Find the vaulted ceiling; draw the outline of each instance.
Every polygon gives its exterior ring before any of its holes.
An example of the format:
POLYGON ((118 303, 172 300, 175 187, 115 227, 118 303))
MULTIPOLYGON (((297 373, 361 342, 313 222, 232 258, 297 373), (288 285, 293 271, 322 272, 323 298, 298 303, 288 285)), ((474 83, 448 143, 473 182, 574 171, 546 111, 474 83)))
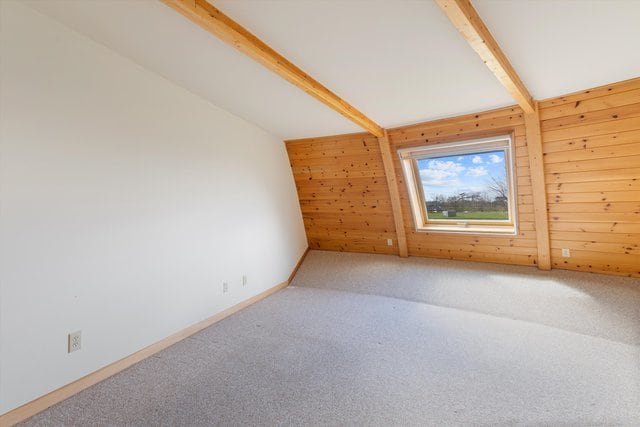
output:
MULTIPOLYGON (((213 4, 316 79, 385 128, 515 104, 513 100, 432 0, 388 1, 215 0, 213 4)), ((157 0, 122 1, 28 0, 31 6, 192 92, 284 139, 362 131, 359 127, 181 16, 157 0)), ((570 0, 536 1, 475 0, 474 5, 534 97, 541 99, 640 75, 640 25, 640 0, 570 0)))

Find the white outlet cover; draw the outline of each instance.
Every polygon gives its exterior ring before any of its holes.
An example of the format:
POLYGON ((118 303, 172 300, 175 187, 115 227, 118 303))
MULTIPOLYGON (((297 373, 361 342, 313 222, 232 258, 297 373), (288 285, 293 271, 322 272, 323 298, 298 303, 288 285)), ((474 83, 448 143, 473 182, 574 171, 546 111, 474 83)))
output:
POLYGON ((228 284, 227 282, 223 282, 223 293, 229 292, 228 291, 228 284))
POLYGON ((562 256, 565 257, 569 257, 571 256, 570 251, 570 249, 568 248, 562 248, 562 256))
POLYGON ((387 239, 387 244, 388 246, 392 246, 393 244, 393 240, 391 239, 387 239))
POLYGON ((81 348, 81 331, 77 331, 72 333, 68 334, 68 353, 74 352, 80 350, 81 348))

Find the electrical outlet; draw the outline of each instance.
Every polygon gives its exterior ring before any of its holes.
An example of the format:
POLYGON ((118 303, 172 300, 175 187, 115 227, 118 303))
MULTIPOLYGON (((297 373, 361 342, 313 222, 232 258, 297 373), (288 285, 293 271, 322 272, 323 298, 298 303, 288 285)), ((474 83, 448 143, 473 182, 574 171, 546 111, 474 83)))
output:
POLYGON ((387 239, 387 246, 392 246, 393 244, 393 240, 391 239, 387 239))
POLYGON ((247 276, 245 275, 243 275, 242 280, 242 285, 245 286, 247 285, 247 276))
POLYGON ((228 284, 227 282, 223 282, 223 293, 227 293, 228 291, 228 284))
POLYGON ((562 257, 569 257, 571 256, 569 248, 562 248, 562 257))
POLYGON ((72 333, 68 334, 68 353, 69 353, 80 350, 81 348, 81 331, 77 331, 72 333))

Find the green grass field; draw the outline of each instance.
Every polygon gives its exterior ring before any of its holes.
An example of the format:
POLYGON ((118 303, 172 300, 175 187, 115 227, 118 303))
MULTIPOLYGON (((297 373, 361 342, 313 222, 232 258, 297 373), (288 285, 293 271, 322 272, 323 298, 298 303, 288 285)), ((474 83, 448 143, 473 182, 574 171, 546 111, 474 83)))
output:
POLYGON ((432 219, 471 220, 508 220, 508 211, 496 211, 474 212, 469 212, 457 212, 457 215, 454 217, 446 217, 440 212, 428 212, 428 218, 434 220, 432 219))

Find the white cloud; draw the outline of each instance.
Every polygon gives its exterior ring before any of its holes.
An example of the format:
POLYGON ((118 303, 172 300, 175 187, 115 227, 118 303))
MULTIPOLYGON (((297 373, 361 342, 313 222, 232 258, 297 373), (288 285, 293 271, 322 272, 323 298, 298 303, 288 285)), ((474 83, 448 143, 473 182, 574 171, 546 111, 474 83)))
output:
POLYGON ((474 164, 482 164, 483 162, 482 157, 478 155, 477 155, 473 157, 472 162, 474 164))
POLYGON ((436 187, 458 188, 462 183, 457 179, 427 179, 423 178, 422 181, 423 186, 436 187))
POLYGON ((471 176, 476 177, 484 176, 488 174, 488 172, 483 166, 479 166, 477 167, 472 167, 468 168, 467 173, 467 175, 471 176))
POLYGON ((456 177, 467 168, 458 163, 451 161, 432 160, 427 163, 428 168, 420 170, 420 174, 423 185, 444 186, 459 185, 459 181, 454 177, 456 177))
POLYGON ((466 169, 462 164, 451 161, 431 160, 428 163, 428 169, 445 171, 454 175, 456 175, 460 172, 464 171, 466 169))
POLYGON ((503 161, 503 157, 495 154, 491 154, 489 157, 490 162, 493 163, 499 163, 503 161))
POLYGON ((460 161, 464 160, 464 157, 462 156, 460 156, 456 158, 458 159, 456 160, 460 161))
POLYGON ((456 174, 444 170, 424 169, 420 171, 421 181, 422 179, 423 184, 434 185, 448 185, 452 180, 456 174))

